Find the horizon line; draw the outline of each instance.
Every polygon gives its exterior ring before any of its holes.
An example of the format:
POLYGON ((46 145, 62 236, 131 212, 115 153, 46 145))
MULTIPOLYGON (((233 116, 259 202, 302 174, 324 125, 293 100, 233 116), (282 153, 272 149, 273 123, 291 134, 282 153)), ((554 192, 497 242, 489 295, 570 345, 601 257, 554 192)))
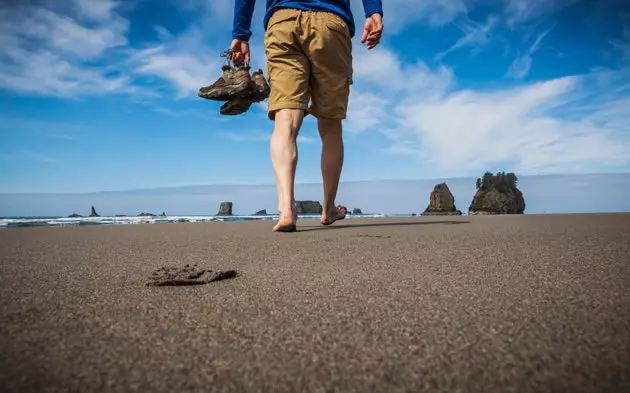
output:
MULTIPOLYGON (((10 192, 0 191, 0 195, 85 195, 132 192, 171 189, 194 187, 218 187, 235 186, 246 187, 275 186, 275 183, 205 183, 201 184, 173 185, 137 188, 92 191, 58 192, 42 191, 10 192)), ((437 181, 452 180, 475 179, 482 176, 465 176, 443 177, 421 178, 395 179, 380 178, 368 180, 354 180, 340 181, 340 184, 357 183, 384 182, 405 182, 426 181, 433 180, 437 181)), ((571 176, 615 175, 630 175, 630 172, 586 172, 584 173, 554 173, 517 175, 518 178, 538 177, 571 176)), ((322 185, 321 181, 317 182, 296 182, 294 186, 317 185, 322 185)), ((508 173, 511 171, 504 171, 508 173)))

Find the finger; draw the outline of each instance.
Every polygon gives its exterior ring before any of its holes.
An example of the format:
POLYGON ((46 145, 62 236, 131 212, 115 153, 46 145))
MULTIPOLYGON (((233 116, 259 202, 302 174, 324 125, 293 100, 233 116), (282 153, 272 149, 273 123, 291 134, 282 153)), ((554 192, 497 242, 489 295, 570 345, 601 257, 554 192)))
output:
POLYGON ((248 67, 250 63, 250 56, 249 52, 246 52, 245 55, 245 63, 248 67))
POLYGON ((373 37, 369 37, 367 41, 369 43, 379 42, 381 39, 381 37, 379 36, 375 36, 373 37))
POLYGON ((382 34, 382 30, 375 30, 370 33, 371 38, 372 37, 379 37, 379 39, 382 34))
POLYGON ((370 35, 367 40, 369 42, 380 41, 381 39, 381 35, 379 34, 373 34, 375 35, 370 35))
POLYGON ((368 37, 368 38, 367 42, 371 42, 380 41, 381 37, 382 36, 376 35, 378 36, 372 36, 368 37))
POLYGON ((237 52, 236 52, 232 60, 233 62, 236 66, 240 66, 242 62, 242 58, 241 53, 237 52))
POLYGON ((364 29, 363 32, 361 39, 361 43, 365 43, 367 39, 369 34, 367 29, 364 29))

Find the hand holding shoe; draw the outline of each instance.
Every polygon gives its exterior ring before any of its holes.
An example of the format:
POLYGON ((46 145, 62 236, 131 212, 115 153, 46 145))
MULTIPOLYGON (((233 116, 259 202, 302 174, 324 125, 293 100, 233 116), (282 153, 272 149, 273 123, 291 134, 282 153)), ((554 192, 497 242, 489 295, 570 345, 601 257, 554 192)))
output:
POLYGON ((250 62, 249 42, 237 39, 234 39, 230 47, 230 53, 228 56, 233 63, 236 67, 249 66, 250 62))

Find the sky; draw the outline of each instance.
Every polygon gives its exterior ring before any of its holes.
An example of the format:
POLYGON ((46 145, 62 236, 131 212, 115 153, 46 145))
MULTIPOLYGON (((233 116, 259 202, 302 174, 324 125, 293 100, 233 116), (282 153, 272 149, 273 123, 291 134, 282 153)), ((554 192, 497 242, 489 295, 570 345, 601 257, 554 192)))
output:
MULTIPOLYGON (((514 172, 518 175, 630 173, 630 4, 625 0, 384 0, 384 31, 381 45, 369 52, 359 41, 364 18, 361 0, 351 0, 357 31, 353 41, 354 80, 344 134, 346 150, 342 181, 475 178, 487 171, 514 172)), ((219 115, 220 104, 197 97, 198 89, 217 80, 224 59, 218 55, 230 46, 233 0, 44 0, 23 2, 0 0, 0 193, 75 193, 199 185, 274 184, 274 175, 269 156, 269 138, 273 125, 266 115, 266 102, 254 105, 247 113, 232 118, 219 115)), ((319 183, 321 145, 313 117, 308 116, 299 137, 298 183, 319 183)), ((257 0, 252 27, 252 68, 266 71, 263 44, 264 0, 257 0)))

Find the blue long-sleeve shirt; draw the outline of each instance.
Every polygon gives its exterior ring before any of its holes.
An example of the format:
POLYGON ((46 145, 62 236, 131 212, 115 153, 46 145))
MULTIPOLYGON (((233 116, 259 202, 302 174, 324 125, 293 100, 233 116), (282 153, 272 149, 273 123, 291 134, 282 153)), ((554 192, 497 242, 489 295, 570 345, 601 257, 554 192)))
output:
MULTIPOLYGON (((350 0, 266 0, 266 12, 264 18, 264 27, 266 28, 269 19, 275 10, 279 8, 291 8, 310 11, 326 11, 335 13, 345 20, 348 25, 351 38, 355 33, 355 27, 350 5, 350 0)), ((248 41, 252 34, 250 30, 252 17, 256 0, 235 0, 233 25, 232 38, 248 41)), ((382 0, 362 0, 366 18, 375 13, 383 15, 382 4, 382 0)))

